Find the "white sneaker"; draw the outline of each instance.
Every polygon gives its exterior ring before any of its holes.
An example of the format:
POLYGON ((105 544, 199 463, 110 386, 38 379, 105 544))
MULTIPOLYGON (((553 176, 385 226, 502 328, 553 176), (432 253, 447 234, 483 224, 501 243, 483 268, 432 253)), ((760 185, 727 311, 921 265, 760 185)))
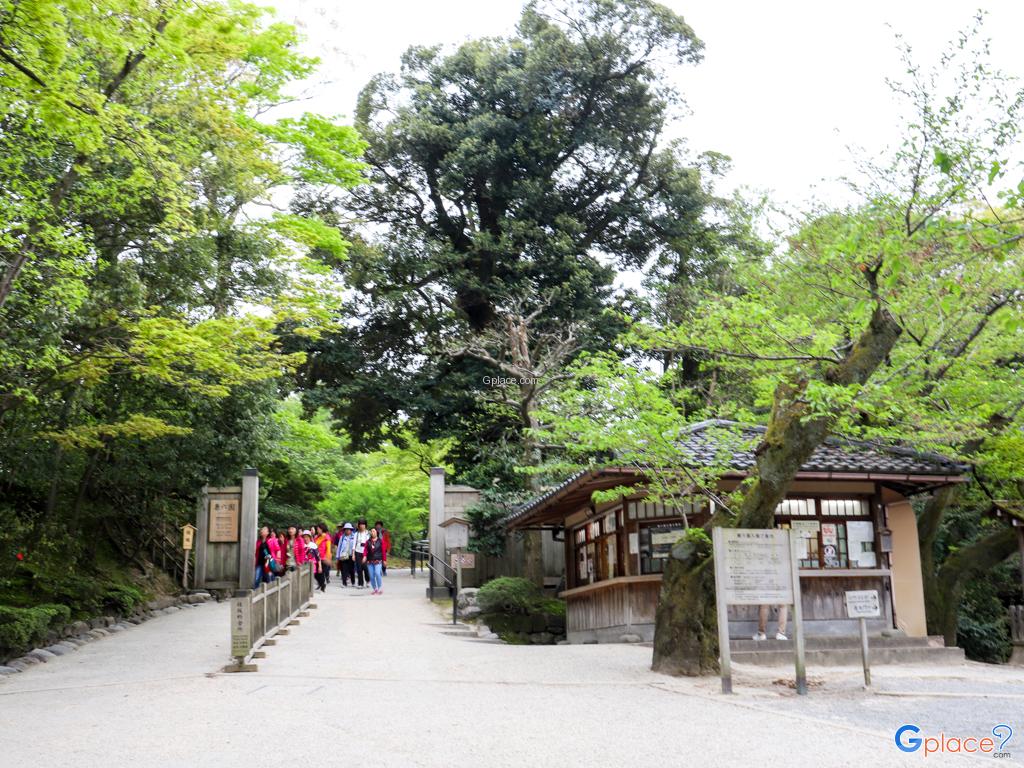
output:
POLYGON ((762 641, 766 640, 766 634, 760 631, 755 633, 751 638, 755 641, 762 641))
POLYGON ((776 640, 784 641, 788 640, 787 636, 780 632, 778 632, 775 637, 776 640))

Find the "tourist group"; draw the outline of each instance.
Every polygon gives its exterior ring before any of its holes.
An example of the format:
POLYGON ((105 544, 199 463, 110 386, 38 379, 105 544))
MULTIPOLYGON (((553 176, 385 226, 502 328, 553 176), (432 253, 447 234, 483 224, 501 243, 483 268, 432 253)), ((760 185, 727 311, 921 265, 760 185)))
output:
POLYGON ((327 525, 320 523, 302 530, 294 526, 283 533, 264 525, 260 530, 255 553, 254 590, 263 582, 271 582, 278 577, 304 563, 312 563, 318 589, 326 592, 326 586, 331 580, 331 567, 333 562, 342 587, 372 588, 371 594, 378 595, 383 593, 382 577, 386 574, 386 563, 390 543, 389 534, 379 519, 372 528, 368 528, 366 519, 360 518, 355 526, 350 523, 339 524, 332 535, 327 525))

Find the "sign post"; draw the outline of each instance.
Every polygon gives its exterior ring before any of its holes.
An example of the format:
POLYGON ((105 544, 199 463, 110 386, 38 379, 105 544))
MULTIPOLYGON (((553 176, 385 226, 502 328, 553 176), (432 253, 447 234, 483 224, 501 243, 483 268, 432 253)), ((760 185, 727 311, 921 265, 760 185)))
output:
POLYGON ((801 599, 799 582, 797 548, 800 539, 787 529, 736 529, 717 527, 713 531, 713 544, 716 587, 716 601, 719 630, 720 663, 723 693, 732 693, 731 665, 728 625, 728 605, 793 605, 795 636, 794 650, 797 694, 803 695, 807 693, 801 599))
POLYGON ((878 590, 854 590, 845 592, 845 602, 848 617, 859 619, 859 625, 865 686, 868 689, 871 685, 871 680, 869 660, 869 649, 866 622, 866 618, 875 618, 881 615, 878 590))
POLYGON ((196 530, 195 526, 187 523, 182 529, 182 545, 184 552, 183 574, 182 585, 184 589, 188 590, 189 554, 192 549, 196 530))

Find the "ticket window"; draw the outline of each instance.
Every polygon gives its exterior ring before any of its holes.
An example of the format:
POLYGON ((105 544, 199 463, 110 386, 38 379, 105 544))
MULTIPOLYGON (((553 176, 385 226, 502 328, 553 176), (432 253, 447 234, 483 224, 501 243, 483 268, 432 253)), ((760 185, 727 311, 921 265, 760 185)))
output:
POLYGON ((808 498, 804 499, 785 499, 776 509, 777 527, 791 529, 797 534, 801 569, 840 569, 877 568, 876 533, 868 499, 839 499, 808 498))

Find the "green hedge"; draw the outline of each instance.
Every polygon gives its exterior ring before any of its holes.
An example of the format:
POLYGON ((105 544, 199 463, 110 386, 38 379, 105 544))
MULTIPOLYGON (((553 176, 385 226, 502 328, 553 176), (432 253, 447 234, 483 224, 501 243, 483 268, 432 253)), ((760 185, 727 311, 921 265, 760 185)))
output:
POLYGON ((532 613, 537 605, 543 601, 543 594, 537 586, 527 579, 516 577, 500 577, 484 584, 477 593, 477 604, 483 613, 496 613, 508 615, 532 613))
POLYGON ((49 631, 56 629, 70 620, 71 612, 65 605, 45 604, 28 608, 20 608, 0 606, 0 655, 5 656, 29 650, 42 642, 49 631))

